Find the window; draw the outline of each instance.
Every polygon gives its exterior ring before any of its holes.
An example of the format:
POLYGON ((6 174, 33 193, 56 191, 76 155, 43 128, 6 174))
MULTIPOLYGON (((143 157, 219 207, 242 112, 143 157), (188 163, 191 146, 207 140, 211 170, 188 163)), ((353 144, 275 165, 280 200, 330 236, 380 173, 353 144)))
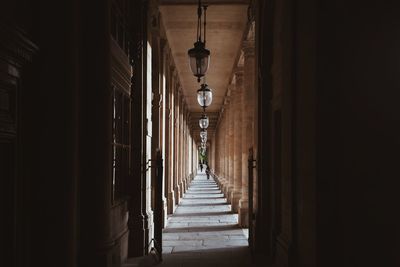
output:
POLYGON ((113 151, 112 160, 112 190, 113 200, 117 200, 125 195, 125 190, 130 168, 130 139, 129 135, 130 131, 130 99, 127 93, 114 87, 113 94, 113 121, 112 125, 113 129, 112 146, 113 146, 112 153, 113 151))

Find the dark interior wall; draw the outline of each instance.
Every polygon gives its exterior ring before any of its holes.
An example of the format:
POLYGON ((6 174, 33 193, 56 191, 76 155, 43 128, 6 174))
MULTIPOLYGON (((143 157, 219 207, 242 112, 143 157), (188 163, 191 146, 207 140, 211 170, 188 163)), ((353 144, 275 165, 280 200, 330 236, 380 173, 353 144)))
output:
POLYGON ((400 94, 400 52, 400 27, 399 4, 394 1, 362 1, 319 1, 317 31, 317 98, 316 123, 317 203, 317 236, 318 266, 398 266, 400 262, 400 244, 398 212, 398 154, 400 142, 399 122, 400 116, 398 101, 400 94))
POLYGON ((294 59, 294 76, 293 111, 294 109, 293 118, 294 122, 293 129, 293 140, 294 144, 293 153, 293 158, 294 200, 293 204, 294 208, 293 235, 294 242, 293 249, 293 265, 305 267, 319 266, 316 261, 317 255, 319 248, 317 243, 318 227, 316 219, 318 203, 316 197, 316 160, 318 156, 316 154, 316 143, 317 139, 316 132, 316 53, 317 49, 316 34, 317 27, 316 8, 316 0, 298 1, 294 4, 294 59))
MULTIPOLYGON (((78 79, 77 70, 77 50, 74 33, 75 20, 74 11, 74 1, 62 1, 54 2, 44 1, 32 2, 24 1, 23 5, 30 5, 31 22, 21 20, 20 26, 30 25, 25 28, 32 40, 39 48, 30 65, 25 68, 22 75, 19 109, 20 113, 20 149, 19 153, 20 161, 20 174, 23 180, 20 186, 24 189, 19 197, 24 203, 23 215, 25 219, 18 223, 24 224, 25 236, 21 241, 26 249, 20 257, 30 265, 49 265, 62 259, 64 267, 74 265, 76 246, 76 193, 77 165, 76 148, 77 144, 76 133, 76 96, 78 79)), ((30 13, 22 6, 19 10, 22 14, 30 13)))
MULTIPOLYGON (((16 175, 12 177, 13 166, 4 161, 8 166, 6 174, 9 184, 7 188, 15 187, 15 192, 10 191, 11 202, 5 204, 7 222, 15 228, 10 231, 9 256, 1 259, 14 261, 10 266, 76 266, 79 262, 83 265, 109 266, 118 262, 119 247, 112 241, 110 225, 111 201, 110 157, 111 123, 110 56, 109 1, 55 1, 43 0, 37 1, 19 0, 17 1, 3 1, 0 8, 2 16, 1 30, 7 29, 16 40, 19 33, 15 28, 20 28, 31 42, 38 47, 31 60, 21 68, 21 79, 17 81, 16 89, 17 115, 18 119, 16 148, 1 144, 0 155, 16 166, 16 175)), ((0 55, 12 63, 1 61, 2 73, 4 64, 14 64, 13 59, 16 55, 1 48, 0 55)), ((8 81, 4 75, 0 75, 0 82, 8 81)), ((0 38, 1 45, 9 41, 0 38)), ((2 231, 7 228, 2 226, 2 231)))

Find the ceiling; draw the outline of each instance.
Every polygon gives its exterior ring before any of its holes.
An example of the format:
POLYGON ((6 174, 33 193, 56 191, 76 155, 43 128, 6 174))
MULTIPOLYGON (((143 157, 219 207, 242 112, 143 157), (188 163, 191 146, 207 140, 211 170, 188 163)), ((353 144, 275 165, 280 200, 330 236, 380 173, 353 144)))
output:
MULTIPOLYGON (((234 66, 238 59, 241 42, 246 26, 248 1, 242 0, 232 0, 228 1, 222 0, 213 0, 205 2, 209 5, 207 11, 207 27, 206 46, 211 52, 210 66, 206 76, 207 83, 213 91, 213 103, 205 110, 210 119, 210 125, 208 129, 209 137, 213 134, 231 77, 234 66)), ((196 38, 197 16, 197 0, 162 0, 160 8, 164 27, 181 83, 184 96, 188 105, 191 116, 191 123, 194 135, 198 136, 199 129, 198 120, 201 115, 202 109, 197 102, 197 97, 196 93, 200 86, 189 68, 187 52, 192 47, 196 38)))

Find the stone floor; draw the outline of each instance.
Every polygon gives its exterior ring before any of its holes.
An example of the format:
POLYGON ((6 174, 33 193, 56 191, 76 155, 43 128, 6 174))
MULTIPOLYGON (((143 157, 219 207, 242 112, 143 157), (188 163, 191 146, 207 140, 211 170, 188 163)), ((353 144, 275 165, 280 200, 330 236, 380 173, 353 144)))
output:
POLYGON ((167 226, 163 232, 163 261, 159 263, 155 263, 154 256, 153 259, 142 260, 140 264, 132 262, 125 267, 142 266, 187 267, 205 266, 210 267, 220 266, 241 267, 251 266, 250 256, 247 238, 248 233, 247 229, 242 229, 237 226, 237 214, 231 213, 231 208, 213 179, 207 180, 205 174, 200 173, 193 181, 181 202, 175 211, 175 213, 168 218, 167 226))

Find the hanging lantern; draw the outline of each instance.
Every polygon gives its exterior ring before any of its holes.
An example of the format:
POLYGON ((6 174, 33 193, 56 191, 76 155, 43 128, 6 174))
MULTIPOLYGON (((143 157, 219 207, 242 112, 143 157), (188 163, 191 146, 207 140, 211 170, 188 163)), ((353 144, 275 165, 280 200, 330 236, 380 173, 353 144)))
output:
POLYGON ((197 31, 196 42, 194 43, 194 47, 188 50, 189 62, 190 67, 193 75, 197 77, 198 82, 200 82, 200 78, 204 76, 208 70, 210 59, 210 51, 205 48, 206 40, 206 13, 207 7, 205 4, 203 7, 200 0, 198 2, 197 16, 198 14, 197 25, 197 31), (203 9, 204 11, 204 25, 202 30, 202 26, 201 19, 203 9), (203 39, 202 37, 202 33, 203 31, 203 39))
POLYGON ((207 131, 204 129, 203 128, 200 132, 200 137, 203 138, 207 138, 207 131))
POLYGON ((200 106, 204 108, 208 107, 212 102, 212 92, 210 88, 209 88, 207 84, 202 84, 200 89, 197 92, 197 99, 200 106))
POLYGON ((200 78, 204 76, 206 73, 208 69, 210 60, 210 52, 209 50, 205 48, 205 43, 200 41, 196 41, 198 42, 194 43, 194 48, 188 50, 190 68, 193 73, 193 75, 197 77, 198 82, 200 82, 200 78))
POLYGON ((207 129, 209 125, 209 121, 208 117, 204 114, 203 114, 199 121, 200 128, 205 129, 207 129))

